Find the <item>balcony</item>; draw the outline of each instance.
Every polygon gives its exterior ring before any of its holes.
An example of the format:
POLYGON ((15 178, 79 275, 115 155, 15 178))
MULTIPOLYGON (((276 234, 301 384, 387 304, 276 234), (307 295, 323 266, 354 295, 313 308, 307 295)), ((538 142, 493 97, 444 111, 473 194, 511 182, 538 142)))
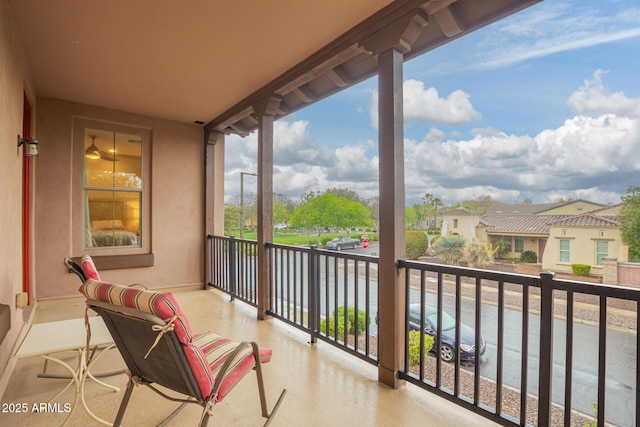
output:
MULTIPOLYGON (((403 365, 397 371, 398 377, 503 425, 583 425, 596 419, 598 424, 631 425, 637 422, 639 402, 634 391, 639 381, 637 328, 640 291, 631 288, 558 279, 550 271, 534 276, 401 260, 395 263, 403 279, 405 299, 400 310, 406 315, 400 326, 383 319, 382 312, 390 303, 379 301, 378 257, 273 244, 266 245, 270 265, 268 314, 308 334, 310 340, 330 344, 373 365, 383 364, 378 341, 398 326, 404 331, 400 346, 404 346, 403 365), (464 363, 461 357, 448 364, 429 354, 411 358, 409 327, 411 320, 417 329, 428 329, 424 320, 418 328, 408 314, 409 305, 442 307, 434 322, 441 331, 446 312, 454 315, 456 339, 447 343, 455 355, 462 351, 460 331, 462 322, 480 333, 464 346, 468 353, 470 346, 480 363, 464 363), (353 316, 351 328, 359 333, 342 335, 339 328, 326 328, 327 323, 348 325, 348 316, 341 306, 363 313, 365 317, 353 316), (476 349, 485 348, 487 352, 481 356, 476 349), (377 326, 377 311, 382 314, 377 326)), ((210 284, 251 305, 258 305, 256 242, 210 236, 210 284)), ((447 344, 442 337, 435 334, 435 349, 447 344)), ((420 338, 419 348, 424 349, 426 338, 420 338)))
MULTIPOLYGON (((460 411, 456 405, 412 385, 394 390, 379 383, 375 366, 324 343, 309 344, 309 335, 277 320, 257 321, 254 307, 239 301, 230 302, 227 295, 217 290, 194 290, 176 290, 174 294, 189 317, 194 331, 222 331, 234 340, 253 339, 274 350, 274 358, 264 369, 268 402, 274 404, 280 389, 286 388, 288 392, 272 426, 329 425, 411 425, 417 419, 434 426, 473 425, 496 425, 469 411, 460 411)), ((37 357, 18 360, 3 398, 3 403, 29 403, 29 413, 0 414, 2 425, 50 426, 59 424, 67 417, 65 413, 31 413, 32 404, 46 402, 66 384, 66 380, 37 378, 43 367, 43 361, 37 357)), ((249 374, 223 402, 215 407, 211 425, 260 425, 262 421, 254 374, 249 374)), ((161 422, 177 405, 163 399, 144 387, 138 387, 134 392, 123 425, 150 426, 161 422)), ((79 298, 39 302, 34 323, 84 317, 84 300, 79 298)), ((96 415, 106 420, 113 420, 123 392, 115 393, 88 380, 86 387, 87 404, 96 415)), ((125 366, 117 352, 112 350, 101 359, 95 368, 94 372, 110 372, 125 366)), ((200 407, 183 409, 169 425, 196 425, 200 415, 200 407)), ((70 419, 69 426, 98 425, 79 407, 70 419)), ((111 384, 123 387, 126 379, 124 374, 101 379, 111 384)), ((68 390, 53 402, 63 403, 73 402, 73 391, 68 390)), ((59 367, 48 365, 47 373, 64 374, 59 367)), ((68 353, 68 362, 72 361, 76 354, 68 353)))
MULTIPOLYGON (((480 334, 487 347, 485 355, 474 354, 478 364, 457 359, 448 364, 430 354, 421 355, 418 362, 409 363, 408 331, 404 338, 404 365, 396 373, 406 384, 395 391, 379 382, 378 330, 389 326, 373 320, 383 303, 378 302, 377 257, 272 244, 267 245, 271 267, 269 315, 274 318, 263 322, 256 319, 257 273, 256 242, 209 235, 211 271, 208 290, 177 288, 173 291, 196 331, 213 330, 236 340, 252 339, 274 350, 274 358, 265 370, 268 398, 273 403, 280 389, 287 388, 288 394, 274 421, 275 425, 342 425, 346 424, 409 425, 419 419, 434 425, 580 425, 594 421, 590 408, 595 405, 598 424, 632 425, 637 421, 638 347, 637 329, 639 292, 634 289, 558 279, 544 272, 541 277, 400 260, 397 264, 406 285, 406 304, 437 306, 454 315, 457 331, 462 321, 477 331, 474 348, 482 348, 480 334), (322 325, 328 320, 337 324, 348 315, 335 309, 343 305, 365 313, 370 322, 355 320, 358 339, 322 325)), ((3 397, 3 404, 27 404, 27 413, 2 413, 2 421, 15 425, 46 426, 63 422, 66 412, 33 412, 32 407, 49 401, 69 380, 40 378, 38 374, 64 375, 63 369, 36 358, 18 359, 3 397)), ((247 378, 215 411, 216 421, 228 425, 254 425, 261 422, 257 392, 253 378, 247 378)), ((156 425, 172 412, 175 407, 143 387, 135 391, 125 425, 156 425)), ((83 298, 39 301, 33 323, 84 317, 83 298)), ((87 405, 100 419, 113 420, 121 395, 88 380, 85 391, 87 405)), ((116 350, 109 352, 94 366, 94 373, 115 372, 125 366, 116 350)), ((180 412, 172 423, 188 424, 197 422, 200 408, 192 407, 180 412)), ((98 425, 79 407, 70 419, 70 425, 98 425)), ((52 400, 54 411, 73 401, 72 389, 52 400)), ((125 374, 103 378, 106 382, 124 388, 125 374)), ((64 360, 72 364, 76 354, 72 352, 62 354, 64 360)), ((443 345, 443 338, 435 337, 435 346, 443 345)), ((439 314, 435 321, 441 325, 445 315, 439 314)), ((459 336, 453 350, 460 352, 459 336)), ((425 346, 424 335, 418 347, 425 346)))

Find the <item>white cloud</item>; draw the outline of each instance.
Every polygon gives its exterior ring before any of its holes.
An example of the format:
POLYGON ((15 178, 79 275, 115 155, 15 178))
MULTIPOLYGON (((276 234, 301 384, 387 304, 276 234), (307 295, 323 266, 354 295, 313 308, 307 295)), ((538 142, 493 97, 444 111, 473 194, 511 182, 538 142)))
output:
MULTIPOLYGON (((425 89, 423 82, 416 80, 410 79, 403 82, 403 108, 405 125, 413 122, 455 125, 460 125, 469 123, 480 118, 480 113, 476 111, 469 100, 470 95, 464 91, 458 90, 454 91, 445 98, 440 97, 438 90, 432 87, 425 89)), ((378 91, 371 91, 370 113, 372 126, 376 129, 378 128, 378 91)))
POLYGON ((534 137, 500 134, 476 134, 474 138, 462 141, 448 140, 437 142, 427 139, 420 142, 406 142, 408 188, 413 187, 424 193, 424 189, 441 188, 443 197, 452 201, 452 195, 463 193, 477 196, 485 194, 506 201, 516 201, 522 194, 536 194, 535 200, 540 202, 540 194, 547 193, 545 198, 562 192, 577 195, 586 194, 602 197, 619 194, 640 175, 640 120, 607 114, 597 117, 578 116, 567 120, 561 127, 544 131, 534 137))
POLYGON ((431 71, 440 74, 472 69, 493 69, 507 67, 532 59, 545 57, 559 53, 617 42, 640 37, 640 10, 635 0, 614 3, 597 0, 574 0, 572 1, 542 2, 493 24, 474 35, 468 36, 456 41, 459 53, 453 61, 449 60, 444 63, 435 64, 431 71), (457 63, 456 58, 465 58, 457 63))
POLYGON ((611 113, 622 116, 640 117, 640 98, 633 99, 627 98, 623 92, 618 92, 612 93, 607 89, 602 81, 602 76, 606 73, 599 68, 594 74, 592 80, 585 80, 585 84, 572 94, 567 103, 577 114, 592 115, 598 115, 611 113))
MULTIPOLYGON (((274 166, 273 181, 274 191, 295 197, 312 190, 320 191, 335 187, 347 187, 360 192, 362 197, 371 197, 377 194, 378 161, 377 156, 377 145, 370 141, 357 145, 333 149, 313 139, 309 127, 309 122, 302 120, 294 121, 285 119, 274 122, 274 166)), ((225 194, 229 197, 239 194, 240 180, 240 172, 257 172, 257 133, 243 138, 233 135, 227 136, 225 142, 225 194)), ((256 183, 255 178, 244 176, 244 193, 255 193, 256 183)))
MULTIPOLYGON (((622 92, 610 93, 601 79, 606 75, 598 69, 586 83, 571 95, 568 101, 577 114, 555 128, 545 130, 533 136, 508 134, 492 127, 472 129, 470 138, 460 140, 459 135, 447 134, 433 125, 420 140, 405 139, 405 192, 410 204, 419 200, 427 192, 438 195, 447 203, 487 195, 506 202, 515 202, 530 198, 537 202, 557 201, 562 197, 583 198, 599 202, 618 202, 628 185, 636 185, 640 174, 640 115, 638 111, 639 100, 626 97, 622 92)), ((274 129, 275 142, 274 191, 296 197, 311 190, 320 191, 335 187, 351 188, 364 198, 378 195, 378 152, 376 143, 369 141, 333 149, 319 142, 311 135, 309 121, 279 120, 274 129)), ((256 172, 256 136, 252 135, 244 139, 227 136, 226 195, 231 196, 239 194, 239 171, 256 172)), ((245 192, 251 192, 253 181, 245 178, 245 192)))
POLYGON ((367 156, 368 147, 364 145, 359 145, 355 146, 348 146, 336 149, 335 152, 337 160, 335 166, 329 169, 330 175, 335 177, 342 181, 347 181, 366 182, 376 180, 378 175, 378 169, 377 156, 370 160, 367 156))

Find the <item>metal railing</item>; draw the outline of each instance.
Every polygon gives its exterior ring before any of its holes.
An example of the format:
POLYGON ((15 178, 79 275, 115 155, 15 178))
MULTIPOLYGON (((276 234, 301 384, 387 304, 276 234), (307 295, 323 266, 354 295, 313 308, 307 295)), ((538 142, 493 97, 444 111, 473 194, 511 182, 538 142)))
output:
POLYGON ((208 235, 210 276, 208 280, 208 285, 221 290, 229 294, 232 300, 236 298, 253 306, 257 306, 257 242, 253 241, 237 239, 233 236, 224 237, 208 235))
MULTIPOLYGON (((269 244, 267 246, 271 268, 270 287, 270 304, 268 314, 310 334, 312 343, 321 339, 373 364, 377 364, 378 351, 374 318, 378 308, 377 303, 377 257, 322 250, 313 245, 308 247, 269 244)), ((258 244, 254 241, 208 235, 210 272, 208 285, 228 293, 232 298, 236 298, 257 307, 257 261, 255 255, 258 244)))
MULTIPOLYGON (((435 307, 435 330, 440 330, 446 312, 456 318, 453 333, 455 355, 460 353, 464 323, 474 332, 470 343, 477 363, 464 364, 458 357, 451 363, 444 363, 441 358, 428 356, 423 352, 428 340, 422 333, 417 344, 419 358, 410 363, 409 327, 406 336, 405 365, 400 377, 503 425, 583 425, 594 420, 600 425, 639 425, 640 403, 637 394, 640 378, 638 360, 638 315, 640 291, 630 288, 556 279, 553 273, 543 272, 540 277, 410 261, 399 261, 398 266, 405 269, 407 305, 418 303, 422 310, 427 306, 435 307), (621 357, 616 351, 610 359, 608 353, 621 347, 628 353, 621 357), (483 344, 487 346, 485 354, 480 355, 483 344), (608 312, 615 312, 616 316, 608 316, 608 312)), ((435 336, 433 348, 438 349, 445 344, 444 332, 435 336)), ((418 328, 429 328, 424 318, 418 328)))
MULTIPOLYGON (((600 425, 640 425, 640 400, 637 395, 640 378, 638 327, 640 291, 632 288, 558 279, 552 272, 534 276, 403 260, 396 263, 404 272, 406 291, 405 364, 398 374, 400 378, 426 389, 478 414, 504 425, 573 426, 595 421, 600 425), (429 340, 418 333, 417 351, 410 337, 410 329, 428 329, 424 315, 428 307, 435 307, 433 349, 441 349, 446 343, 457 356, 464 349, 473 351, 465 359, 456 356, 451 364, 425 352, 429 340), (455 319, 455 327, 449 337, 434 332, 443 328, 446 313, 455 319), (417 304, 418 320, 410 318, 411 304, 417 304), (465 338, 464 329, 479 332, 465 338)), ((312 343, 320 339, 373 364, 378 362, 376 313, 378 309, 378 257, 268 243, 267 248, 271 270, 268 314, 310 334, 312 343), (348 325, 350 319, 354 320, 344 333, 341 325, 348 325), (363 316, 350 315, 349 309, 363 316)), ((256 242, 210 236, 211 272, 209 284, 255 306, 257 289, 256 242)))
POLYGON ((266 244, 269 250, 271 267, 271 279, 270 288, 271 294, 269 314, 311 334, 311 343, 319 339, 339 347, 352 354, 376 365, 378 353, 375 324, 373 320, 378 308, 377 301, 378 290, 377 269, 378 258, 372 256, 321 250, 314 245, 308 248, 271 244, 266 244))

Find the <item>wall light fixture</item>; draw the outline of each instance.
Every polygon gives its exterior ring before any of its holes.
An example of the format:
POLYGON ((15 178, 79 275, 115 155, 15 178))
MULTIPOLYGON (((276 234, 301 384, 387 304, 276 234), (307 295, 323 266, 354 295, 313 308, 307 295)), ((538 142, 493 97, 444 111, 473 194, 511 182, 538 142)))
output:
POLYGON ((24 144, 23 153, 24 151, 24 156, 29 157, 39 156, 39 141, 35 139, 25 139, 18 135, 17 138, 17 142, 18 152, 20 146, 24 144))

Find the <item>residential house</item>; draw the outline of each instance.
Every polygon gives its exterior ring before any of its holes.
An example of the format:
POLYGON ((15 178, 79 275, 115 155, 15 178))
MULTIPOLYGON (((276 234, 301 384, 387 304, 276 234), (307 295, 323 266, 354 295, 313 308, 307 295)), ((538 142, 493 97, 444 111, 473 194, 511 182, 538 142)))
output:
POLYGON ((482 238, 477 235, 477 228, 480 221, 481 215, 477 212, 461 207, 444 212, 441 229, 441 235, 447 235, 450 233, 456 235, 461 235, 468 238, 482 238))
POLYGON ((485 216, 461 207, 444 213, 442 234, 452 233, 462 235, 468 239, 474 239, 488 242, 495 247, 500 240, 507 240, 507 252, 504 256, 508 258, 519 257, 525 251, 535 252, 543 270, 572 273, 572 264, 586 264, 592 266, 591 275, 602 275, 603 259, 612 256, 624 261, 628 259, 628 248, 622 243, 617 217, 622 205, 607 206, 583 200, 576 200, 571 202, 543 204, 498 204, 490 207, 485 216))

